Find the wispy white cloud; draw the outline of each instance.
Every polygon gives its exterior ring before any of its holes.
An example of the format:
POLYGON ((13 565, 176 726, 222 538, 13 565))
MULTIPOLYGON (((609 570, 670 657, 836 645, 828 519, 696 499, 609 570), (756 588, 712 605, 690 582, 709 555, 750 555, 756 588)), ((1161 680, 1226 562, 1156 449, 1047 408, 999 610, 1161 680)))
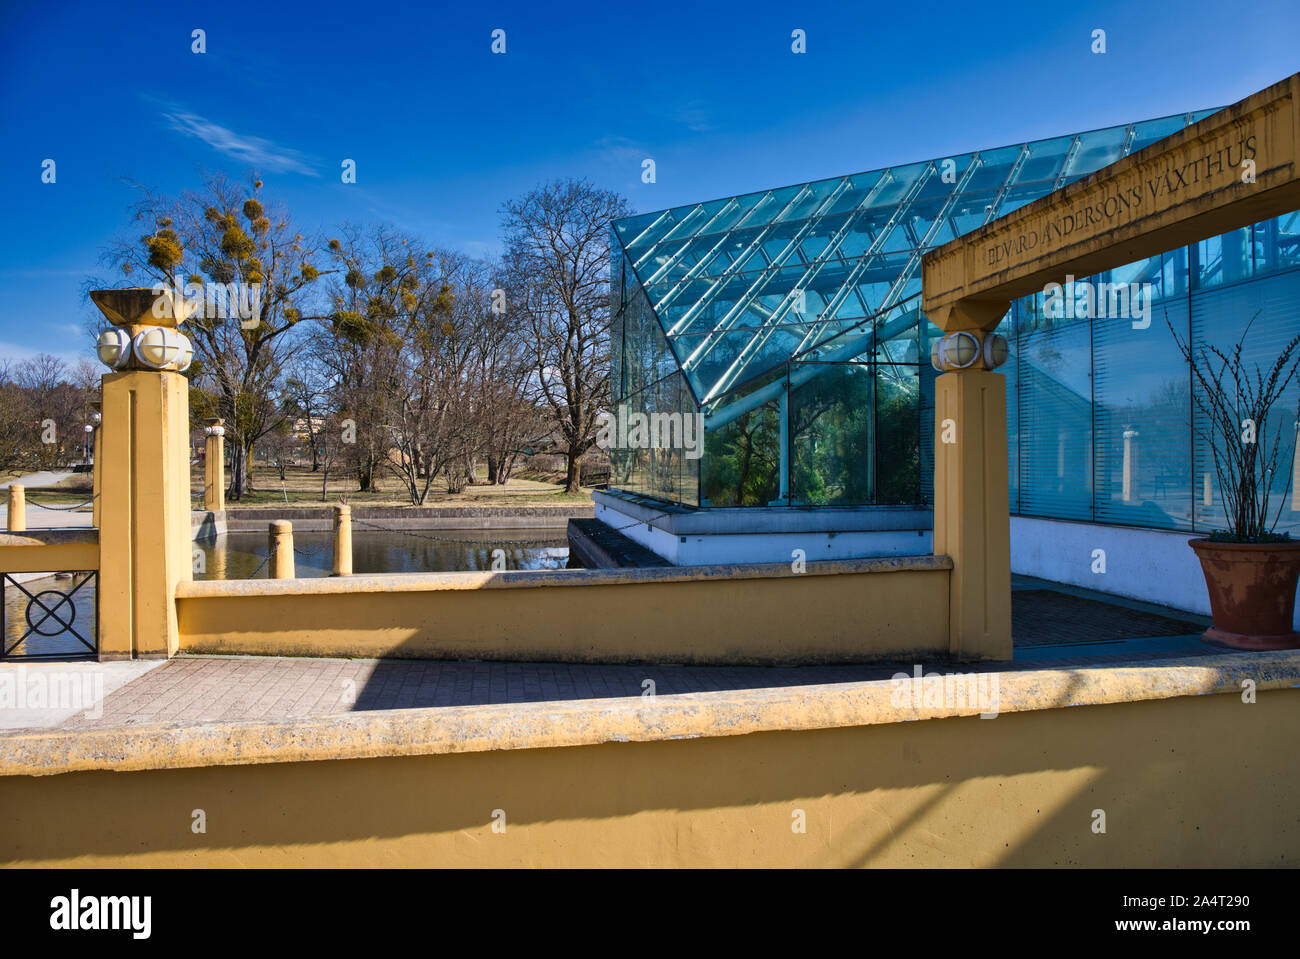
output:
POLYGON ((678 107, 674 112, 670 114, 673 120, 684 125, 693 132, 707 132, 714 129, 711 115, 705 106, 699 101, 692 101, 678 107))
POLYGON ((261 171, 270 172, 293 172, 315 177, 320 176, 302 153, 256 136, 240 134, 199 115, 182 111, 162 113, 175 131, 201 140, 220 152, 249 164, 261 171))

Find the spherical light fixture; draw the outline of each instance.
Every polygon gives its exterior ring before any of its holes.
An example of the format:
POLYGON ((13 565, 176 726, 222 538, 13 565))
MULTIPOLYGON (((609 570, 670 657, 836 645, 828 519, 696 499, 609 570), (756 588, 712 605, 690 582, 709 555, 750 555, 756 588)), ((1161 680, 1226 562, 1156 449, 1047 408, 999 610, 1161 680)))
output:
POLYGON ((148 327, 136 335, 132 344, 132 351, 139 362, 147 368, 155 370, 178 370, 188 366, 192 356, 192 348, 186 338, 175 329, 163 327, 148 327))
POLYGON ((192 362, 193 358, 193 347, 190 341, 185 336, 181 335, 182 344, 181 351, 176 364, 173 368, 178 372, 183 372, 188 369, 192 362))
POLYGON ((131 356, 129 335, 123 330, 118 328, 113 328, 103 331, 100 335, 96 345, 96 351, 99 358, 105 365, 115 370, 119 370, 125 367, 131 356))
POLYGON ((985 369, 993 370, 1005 363, 1009 355, 1009 343, 1005 337, 996 333, 990 333, 985 336, 982 350, 985 369))
POLYGON ((972 366, 980 358, 980 343, 973 333, 961 331, 945 336, 943 340, 942 353, 944 363, 947 368, 957 370, 966 369, 972 366))

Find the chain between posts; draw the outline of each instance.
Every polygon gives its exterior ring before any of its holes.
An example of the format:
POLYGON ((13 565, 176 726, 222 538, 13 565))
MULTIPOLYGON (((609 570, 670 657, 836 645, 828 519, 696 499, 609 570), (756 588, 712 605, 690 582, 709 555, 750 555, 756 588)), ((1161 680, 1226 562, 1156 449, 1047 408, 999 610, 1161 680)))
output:
POLYGON ((95 499, 99 498, 100 494, 94 494, 91 499, 83 503, 69 506, 55 506, 45 505, 30 499, 27 500, 27 505, 35 506, 42 509, 53 511, 72 511, 93 505, 95 499))

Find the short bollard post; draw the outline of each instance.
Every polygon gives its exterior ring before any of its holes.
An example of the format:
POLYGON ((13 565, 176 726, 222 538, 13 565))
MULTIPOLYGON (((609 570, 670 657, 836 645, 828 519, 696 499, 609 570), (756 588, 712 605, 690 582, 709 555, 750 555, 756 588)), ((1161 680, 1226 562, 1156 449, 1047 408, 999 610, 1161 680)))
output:
POLYGON ((203 502, 205 510, 221 512, 225 510, 224 499, 225 490, 224 467, 224 432, 223 420, 219 418, 207 418, 205 427, 204 490, 203 502))
POLYGON ((352 532, 350 505, 335 505, 334 510, 334 552, 333 575, 340 576, 350 576, 353 572, 352 532))
POLYGON ((291 522, 284 520, 270 522, 268 544, 271 556, 270 563, 270 579, 288 579, 295 578, 295 568, 292 529, 291 522))
POLYGON ((25 511, 25 488, 21 485, 11 483, 8 488, 9 492, 7 520, 9 532, 19 532, 27 530, 25 511))

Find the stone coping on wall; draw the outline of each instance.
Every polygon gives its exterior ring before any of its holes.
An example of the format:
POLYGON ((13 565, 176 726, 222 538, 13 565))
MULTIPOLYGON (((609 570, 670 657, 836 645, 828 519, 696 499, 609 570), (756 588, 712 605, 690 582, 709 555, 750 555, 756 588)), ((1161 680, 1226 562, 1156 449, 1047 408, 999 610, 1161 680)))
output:
MULTIPOLYGON (((380 710, 346 713, 294 721, 144 724, 91 730, 23 732, 0 737, 0 775, 51 775, 79 771, 125 771, 450 754, 732 736, 763 732, 812 730, 979 716, 981 704, 924 707, 913 684, 883 681, 608 699, 380 710)), ((1300 689, 1300 651, 1230 654, 1069 669, 979 671, 980 681, 996 682, 998 715, 1073 707, 1142 702, 1209 694, 1240 695, 1247 679, 1257 691, 1300 689)))
MULTIPOLYGON (((525 505, 434 507, 389 507, 353 505, 351 509, 354 531, 364 532, 377 526, 395 530, 416 529, 473 530, 507 528, 563 531, 570 517, 588 518, 594 516, 594 506, 589 504, 547 506, 525 505)), ((230 508, 216 515, 222 532, 266 531, 268 523, 275 520, 289 520, 297 531, 333 530, 333 505, 322 504, 318 506, 230 508)))
POLYGON ((952 570, 952 561, 948 556, 924 555, 806 562, 802 572, 796 572, 791 563, 747 564, 652 568, 589 569, 536 571, 460 572, 376 574, 296 579, 214 580, 178 583, 176 594, 177 599, 204 599, 231 596, 263 596, 351 594, 569 586, 602 586, 626 584, 713 581, 780 578, 849 574, 952 570))
POLYGON ((0 532, 0 547, 35 547, 57 545, 75 545, 98 544, 99 538, 99 529, 91 527, 55 527, 30 529, 22 532, 0 532))

